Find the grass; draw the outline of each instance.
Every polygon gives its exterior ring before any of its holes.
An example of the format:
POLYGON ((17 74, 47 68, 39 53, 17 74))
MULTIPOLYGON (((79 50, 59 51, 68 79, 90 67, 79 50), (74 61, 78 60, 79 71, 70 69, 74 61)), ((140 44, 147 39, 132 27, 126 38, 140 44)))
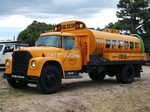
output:
POLYGON ((7 90, 3 89, 5 90, 0 90, 0 96, 2 96, 12 94, 16 93, 17 92, 13 89, 5 89, 7 90))
POLYGON ((4 80, 4 78, 0 76, 0 81, 3 80, 4 80))
POLYGON ((3 112, 3 106, 4 105, 0 104, 0 112, 3 112))
POLYGON ((16 97, 23 96, 25 94, 22 94, 19 90, 11 88, 8 89, 0 90, 0 99, 3 98, 10 96, 11 98, 11 96, 16 97))
MULTIPOLYGON (((17 90, 10 88, 3 88, 5 89, 1 88, 0 89, 0 98, 4 96, 6 96, 12 94, 16 94, 17 92, 17 90)), ((1 76, 0 77, 0 84, 3 83, 4 78, 1 76)))

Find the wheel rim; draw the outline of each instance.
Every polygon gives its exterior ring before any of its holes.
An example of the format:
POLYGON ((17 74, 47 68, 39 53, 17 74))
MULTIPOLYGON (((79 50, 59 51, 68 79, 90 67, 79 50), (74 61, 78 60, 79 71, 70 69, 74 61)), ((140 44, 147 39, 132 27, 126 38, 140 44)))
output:
POLYGON ((55 75, 57 75, 57 74, 51 71, 52 72, 47 72, 45 75, 44 79, 45 81, 45 85, 47 89, 51 89, 55 87, 56 83, 57 80, 55 75))

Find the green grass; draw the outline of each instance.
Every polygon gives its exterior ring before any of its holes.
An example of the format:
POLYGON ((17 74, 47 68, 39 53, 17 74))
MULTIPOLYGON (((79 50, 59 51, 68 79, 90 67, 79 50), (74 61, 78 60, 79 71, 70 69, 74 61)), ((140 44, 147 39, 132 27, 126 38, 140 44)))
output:
POLYGON ((0 76, 0 81, 3 80, 4 80, 4 78, 0 76))
POLYGON ((0 104, 0 112, 3 112, 3 106, 4 105, 0 104))
POLYGON ((9 96, 13 95, 14 97, 23 96, 23 94, 18 90, 11 88, 4 90, 0 90, 0 98, 9 96))
POLYGON ((6 90, 8 89, 4 90, 0 90, 0 96, 9 95, 10 94, 14 94, 15 92, 15 90, 11 89, 6 90))
MULTIPOLYGON (((10 95, 10 94, 14 94, 18 93, 17 90, 16 90, 12 88, 5 88, 7 89, 0 88, 0 97, 10 95)), ((0 76, 0 83, 3 83, 4 78, 0 76)))

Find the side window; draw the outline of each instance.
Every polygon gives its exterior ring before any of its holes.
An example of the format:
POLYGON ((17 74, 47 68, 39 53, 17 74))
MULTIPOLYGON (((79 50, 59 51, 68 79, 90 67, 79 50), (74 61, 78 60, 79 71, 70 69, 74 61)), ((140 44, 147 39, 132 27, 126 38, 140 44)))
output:
POLYGON ((74 37, 64 37, 63 42, 63 48, 64 48, 68 50, 73 49, 75 46, 75 42, 74 37))
POLYGON ((117 48, 117 41, 116 40, 112 40, 112 48, 117 48))
POLYGON ((139 48, 139 43, 136 42, 135 44, 135 48, 139 48))
POLYGON ((130 42, 130 49, 133 49, 134 47, 134 43, 132 42, 130 42))
POLYGON ((129 44, 128 41, 124 41, 124 48, 127 49, 128 49, 129 44))
POLYGON ((119 41, 119 46, 118 47, 119 49, 123 49, 124 47, 124 41, 119 41))
POLYGON ((104 47, 109 48, 110 48, 111 42, 110 40, 106 40, 106 46, 104 47))
POLYGON ((9 52, 13 52, 13 48, 9 47, 11 46, 6 46, 4 49, 4 53, 9 52))

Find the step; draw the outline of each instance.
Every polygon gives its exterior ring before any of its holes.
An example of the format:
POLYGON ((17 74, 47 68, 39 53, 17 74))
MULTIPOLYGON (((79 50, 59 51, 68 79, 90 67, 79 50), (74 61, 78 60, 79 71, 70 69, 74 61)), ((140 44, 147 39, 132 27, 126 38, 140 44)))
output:
POLYGON ((79 75, 79 72, 65 72, 65 79, 72 79, 81 78, 83 77, 79 75))

